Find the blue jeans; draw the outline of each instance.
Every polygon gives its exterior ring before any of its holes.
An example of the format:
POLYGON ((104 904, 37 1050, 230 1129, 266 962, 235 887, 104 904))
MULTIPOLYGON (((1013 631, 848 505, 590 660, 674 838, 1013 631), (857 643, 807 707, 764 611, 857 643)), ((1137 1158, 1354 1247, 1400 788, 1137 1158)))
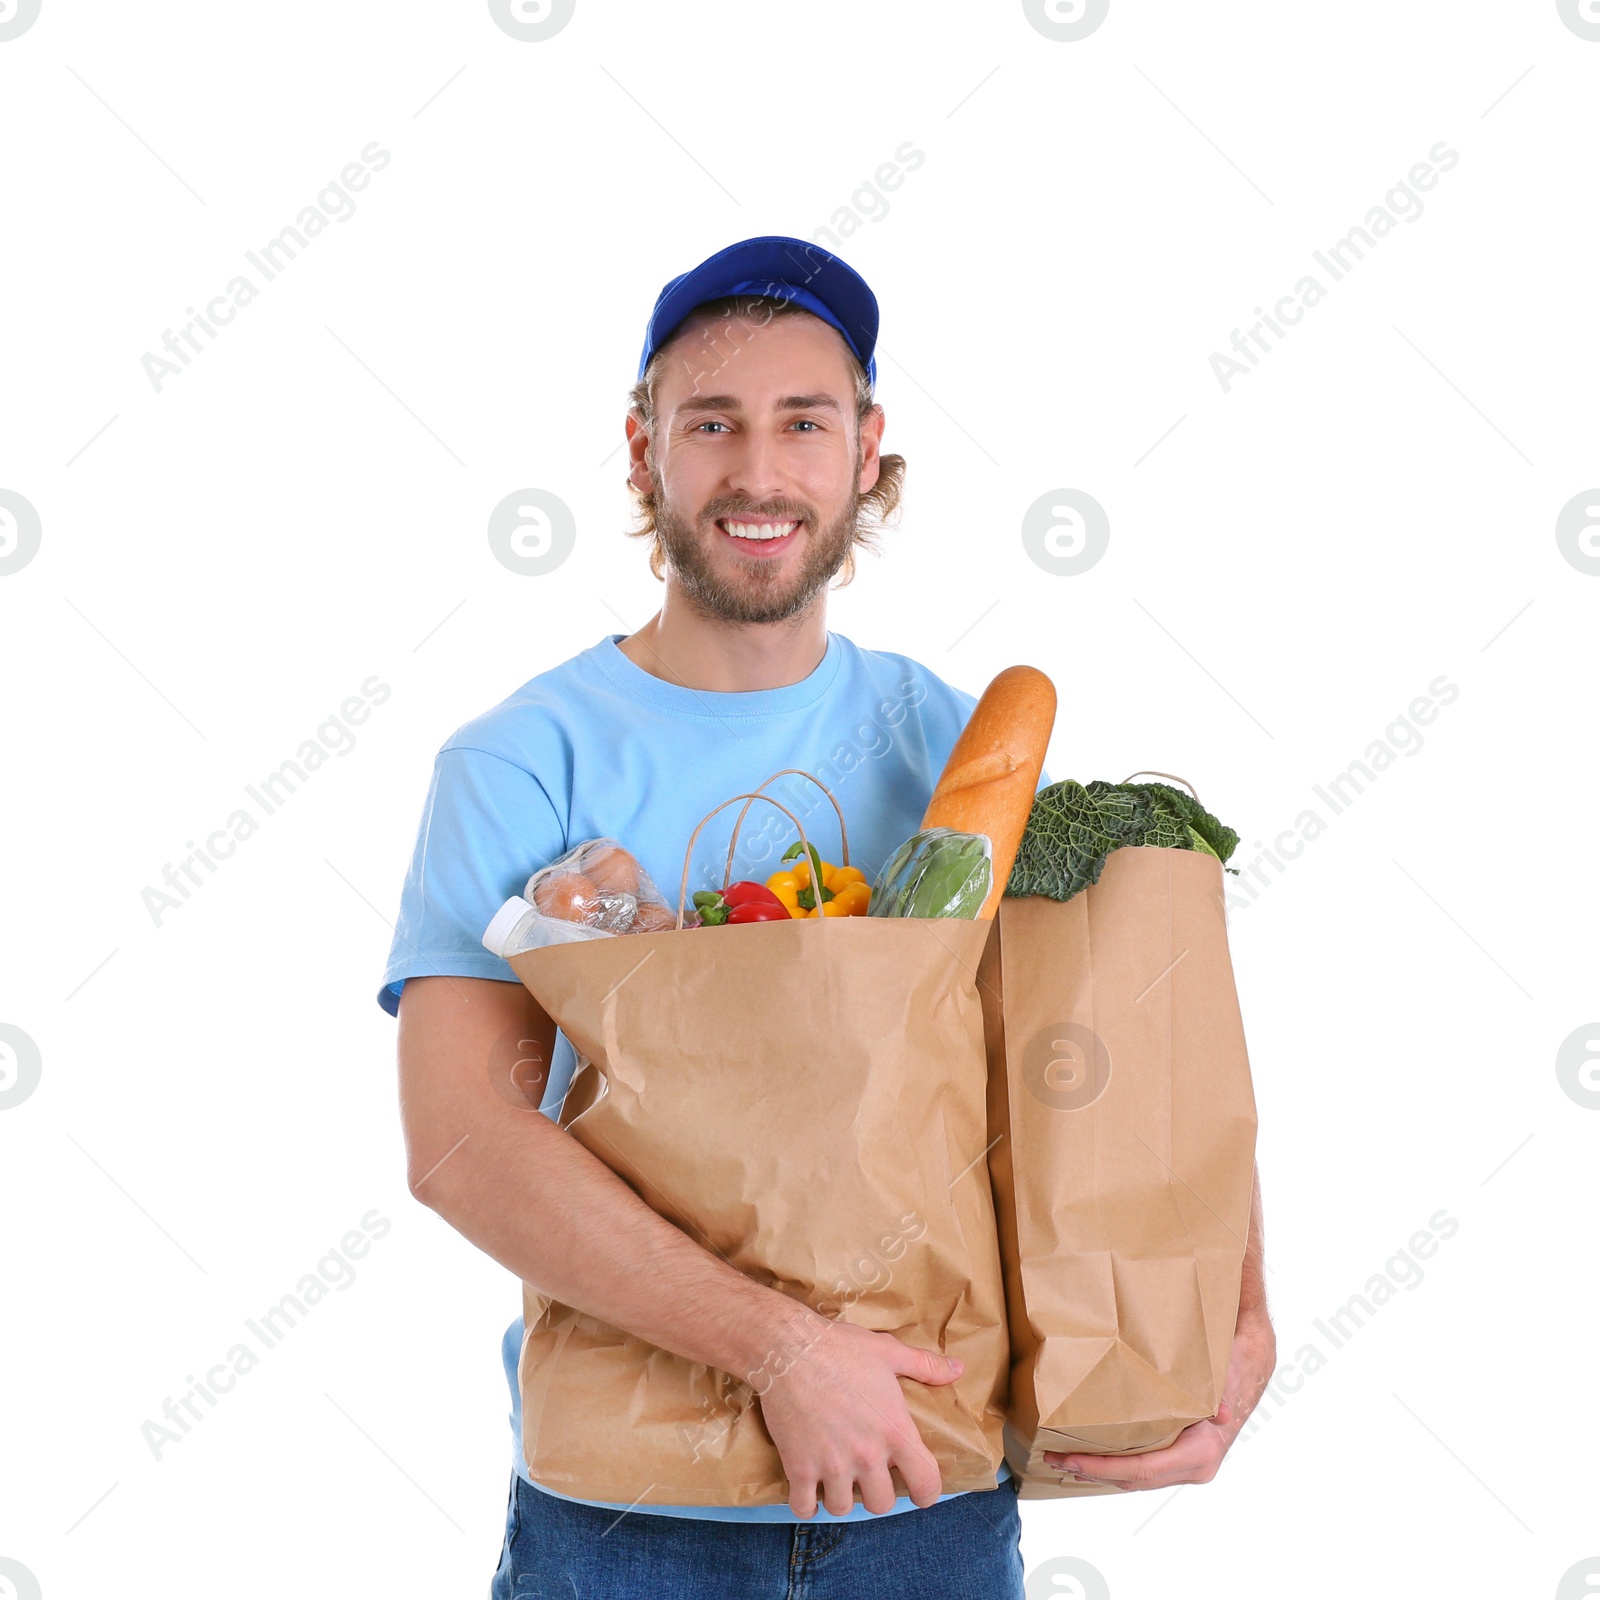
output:
POLYGON ((930 1600, 1024 1600, 1016 1479, 1008 1478, 995 1490, 961 1494, 927 1507, 856 1522, 809 1525, 717 1521, 649 1514, 619 1513, 561 1499, 531 1486, 513 1472, 504 1546, 489 1600, 678 1600, 930 1600))

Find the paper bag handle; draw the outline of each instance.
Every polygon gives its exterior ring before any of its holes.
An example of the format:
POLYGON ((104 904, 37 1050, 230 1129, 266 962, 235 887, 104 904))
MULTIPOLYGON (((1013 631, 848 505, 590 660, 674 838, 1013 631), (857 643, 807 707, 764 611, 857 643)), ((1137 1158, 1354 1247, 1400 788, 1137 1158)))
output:
MULTIPOLYGON (((687 883, 694 845, 700 832, 708 821, 722 810, 739 800, 759 799, 774 805, 791 820, 800 834, 802 845, 809 860, 810 848, 803 826, 796 815, 771 796, 754 792, 749 792, 730 797, 703 817, 692 833, 685 852, 677 914, 676 929, 681 931, 684 926, 684 914, 687 895, 687 883)), ((725 876, 724 889, 728 885, 725 876)), ((737 824, 734 837, 737 838, 737 824)))
POLYGON ((1171 779, 1187 788, 1198 804, 1203 804, 1199 799, 1198 793, 1189 781, 1175 775, 1150 769, 1145 769, 1122 780, 1125 785, 1135 778, 1145 776, 1151 776, 1171 779))
MULTIPOLYGON (((762 791, 779 777, 786 775, 798 775, 808 779, 820 788, 833 806, 838 817, 841 840, 841 866, 849 866, 849 849, 844 814, 833 792, 813 774, 803 769, 782 769, 765 780, 752 791, 752 796, 763 796, 762 791)), ((725 887, 731 878, 737 837, 749 807, 748 801, 736 820, 733 834, 731 838, 724 878, 725 887)))

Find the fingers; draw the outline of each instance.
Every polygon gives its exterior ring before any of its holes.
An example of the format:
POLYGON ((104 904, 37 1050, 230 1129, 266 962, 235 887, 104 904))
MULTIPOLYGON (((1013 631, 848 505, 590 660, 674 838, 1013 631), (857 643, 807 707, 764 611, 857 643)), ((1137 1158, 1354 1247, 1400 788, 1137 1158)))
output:
POLYGON ((1173 1455, 1171 1448, 1133 1456, 1083 1456, 1047 1451, 1044 1457, 1046 1465, 1056 1470, 1098 1481, 1136 1481, 1159 1470, 1163 1464, 1163 1459, 1173 1455))
MULTIPOLYGON (((856 1503, 855 1487, 858 1480, 864 1487, 863 1503, 874 1512, 891 1510, 896 1498, 885 1467, 853 1468, 841 1460, 825 1464, 820 1470, 822 1489, 820 1504, 830 1514, 841 1517, 849 1515, 856 1503), (875 1497, 869 1502, 865 1496, 870 1492, 875 1497)), ((818 1477, 807 1474, 800 1479, 790 1478, 789 1508, 802 1520, 808 1520, 815 1515, 819 1505, 817 1494, 818 1477)))
POLYGON ((906 1345, 888 1335, 895 1347, 893 1369, 899 1375, 910 1377, 926 1384, 935 1385, 947 1384, 959 1377, 964 1368, 959 1358, 947 1357, 937 1351, 906 1345))
MULTIPOLYGON (((1221 1428, 1209 1418, 1185 1428, 1174 1443, 1162 1449, 1118 1457, 1045 1452, 1044 1461, 1049 1468, 1076 1476, 1080 1480, 1130 1489, 1159 1488, 1189 1483, 1209 1483, 1215 1476, 1229 1443, 1221 1428)), ((1227 1411, 1226 1400, 1218 1410, 1227 1411)))
MULTIPOLYGON (((885 1515, 894 1509, 897 1497, 887 1466, 859 1469, 852 1477, 842 1468, 823 1479, 821 1507, 833 1515, 846 1516, 852 1511, 856 1502, 855 1486, 860 1485, 862 1505, 873 1515, 885 1515)), ((812 1519, 819 1507, 815 1481, 804 1486, 791 1479, 789 1507, 802 1520, 812 1519)), ((933 1498, 938 1498, 938 1477, 935 1469, 933 1498)))
POLYGON ((846 1468, 829 1474, 824 1481, 823 1505, 833 1516, 845 1517, 853 1510, 855 1502, 854 1489, 856 1476, 846 1468))
POLYGON ((897 1377, 932 1385, 947 1385, 962 1376, 963 1363, 936 1350, 906 1345, 892 1335, 845 1327, 838 1331, 835 1382, 813 1395, 792 1396, 775 1390, 762 1396, 763 1411, 789 1477, 789 1507, 799 1521, 813 1518, 821 1506, 831 1516, 848 1517, 854 1509, 858 1483, 864 1508, 874 1516, 891 1513, 898 1498, 894 1468, 914 1505, 929 1506, 938 1499, 942 1486, 938 1465, 918 1434, 897 1377))
POLYGON ((933 1456, 918 1438, 914 1447, 905 1444, 895 1450, 889 1463, 898 1469, 906 1485, 908 1495, 919 1508, 926 1508, 938 1499, 942 1486, 938 1465, 933 1456))
POLYGON ((808 1519, 814 1516, 818 1507, 815 1480, 807 1483, 790 1478, 790 1490, 789 1507, 799 1519, 808 1519))
POLYGON ((1215 1475, 1220 1458, 1202 1457, 1193 1452, 1173 1449, 1131 1457, 1077 1457, 1047 1452, 1044 1459, 1046 1466, 1074 1477, 1077 1481, 1129 1490, 1155 1489, 1185 1484, 1209 1483, 1215 1475))
POLYGON ((856 1481, 860 1486, 862 1503, 866 1510, 874 1515, 883 1515, 892 1510, 897 1499, 886 1465, 859 1472, 856 1481))

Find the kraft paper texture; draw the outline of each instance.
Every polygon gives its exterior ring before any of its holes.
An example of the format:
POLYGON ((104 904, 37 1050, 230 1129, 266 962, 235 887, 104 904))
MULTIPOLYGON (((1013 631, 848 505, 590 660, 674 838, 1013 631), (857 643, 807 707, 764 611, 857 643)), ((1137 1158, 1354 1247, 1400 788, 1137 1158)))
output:
MULTIPOLYGON (((580 1061, 559 1120, 667 1220, 753 1278, 825 1314, 962 1359, 964 1375, 944 1387, 900 1379, 915 1426, 941 1468, 944 1492, 993 1489, 1003 1455, 1002 1420, 1009 1355, 997 1231, 987 1163, 987 1046, 976 972, 994 924, 958 920, 848 917, 665 931, 530 951, 510 963, 573 1044, 580 1061)), ((785 1502, 790 1491, 755 1395, 774 1379, 767 1373, 731 1375, 658 1349, 523 1285, 526 1332, 519 1365, 526 1462, 535 1481, 563 1494, 618 1503, 745 1506, 785 1502)))
POLYGON ((1220 1404, 1235 1326, 1252 1188, 1257 1115, 1226 933, 1221 862, 1201 852, 1129 846, 1109 855, 1099 882, 1065 903, 1041 897, 1005 898, 979 974, 990 1054, 990 1156, 1010 1330, 1011 1379, 1005 1431, 1006 1453, 1025 1499, 1126 1491, 1075 1484, 1043 1464, 1044 1450, 1123 1455, 1161 1448, 1220 1404))

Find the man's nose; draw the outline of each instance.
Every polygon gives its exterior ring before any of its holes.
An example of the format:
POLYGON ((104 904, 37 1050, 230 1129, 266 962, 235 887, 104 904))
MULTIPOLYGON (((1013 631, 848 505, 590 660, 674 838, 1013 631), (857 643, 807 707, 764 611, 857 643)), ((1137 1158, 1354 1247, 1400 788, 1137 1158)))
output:
POLYGON ((778 444, 768 435, 747 434, 735 459, 729 464, 728 489, 758 503, 785 495, 786 489, 778 444))

